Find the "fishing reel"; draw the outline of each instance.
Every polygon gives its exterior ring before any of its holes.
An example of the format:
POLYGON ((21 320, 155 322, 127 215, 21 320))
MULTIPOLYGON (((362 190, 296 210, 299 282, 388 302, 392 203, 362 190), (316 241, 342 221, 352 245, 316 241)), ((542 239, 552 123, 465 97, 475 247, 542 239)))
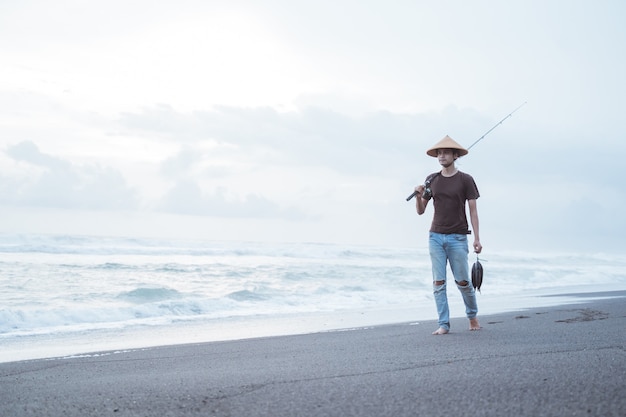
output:
POLYGON ((426 179, 424 183, 424 187, 425 187, 421 197, 425 200, 427 201, 431 199, 433 195, 432 194, 431 183, 439 174, 440 176, 440 172, 436 172, 438 173, 433 174, 426 178, 426 179))
POLYGON ((431 184, 431 182, 430 178, 425 181, 424 186, 425 187, 423 192, 422 193, 421 197, 425 200, 429 201, 432 197, 432 189, 430 188, 431 184))
MULTIPOLYGON (((428 201, 432 198, 432 189, 430 188, 432 180, 440 174, 440 172, 439 172, 429 176, 425 181, 424 186, 424 190, 421 195, 421 198, 428 201)), ((417 191, 415 191, 405 199, 407 202, 417 195, 417 191)))

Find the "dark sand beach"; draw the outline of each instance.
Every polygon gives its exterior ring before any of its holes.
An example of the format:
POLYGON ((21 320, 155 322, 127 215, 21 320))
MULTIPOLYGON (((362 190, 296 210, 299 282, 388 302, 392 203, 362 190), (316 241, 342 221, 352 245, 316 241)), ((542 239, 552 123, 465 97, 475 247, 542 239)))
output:
POLYGON ((580 303, 481 317, 482 330, 469 332, 466 319, 453 319, 451 334, 432 337, 431 332, 437 327, 434 321, 301 335, 162 347, 69 358, 0 363, 0 415, 9 417, 40 416, 377 416, 626 416, 626 291, 608 293, 580 294, 580 303))

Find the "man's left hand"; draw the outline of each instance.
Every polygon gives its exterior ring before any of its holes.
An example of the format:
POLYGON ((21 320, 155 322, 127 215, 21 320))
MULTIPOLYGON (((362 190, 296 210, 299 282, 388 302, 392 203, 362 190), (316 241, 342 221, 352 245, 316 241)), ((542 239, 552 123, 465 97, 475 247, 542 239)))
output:
POLYGON ((481 245, 480 241, 474 241, 473 245, 474 251, 477 254, 481 253, 482 249, 482 245, 481 245))

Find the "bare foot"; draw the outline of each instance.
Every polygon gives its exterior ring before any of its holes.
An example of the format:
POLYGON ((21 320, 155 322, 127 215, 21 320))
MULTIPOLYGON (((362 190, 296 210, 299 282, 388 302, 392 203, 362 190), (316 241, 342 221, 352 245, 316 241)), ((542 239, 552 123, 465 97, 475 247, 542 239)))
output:
POLYGON ((471 318, 473 319, 469 319, 470 323, 470 330, 472 331, 481 329, 481 327, 479 323, 477 318, 471 318))
POLYGON ((435 331, 431 334, 436 335, 443 335, 448 333, 450 331, 446 329, 440 327, 435 331))

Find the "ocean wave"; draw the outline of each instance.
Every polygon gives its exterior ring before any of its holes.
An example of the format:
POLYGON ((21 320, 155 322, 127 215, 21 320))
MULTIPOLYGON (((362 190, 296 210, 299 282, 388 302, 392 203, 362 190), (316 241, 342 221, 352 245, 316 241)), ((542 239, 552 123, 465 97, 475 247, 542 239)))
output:
POLYGON ((173 300, 182 298, 183 296, 180 292, 174 289, 160 287, 162 288, 138 288, 119 294, 117 298, 130 301, 136 303, 142 303, 166 300, 173 300))
POLYGON ((92 268, 94 269, 115 270, 132 270, 140 268, 138 267, 140 266, 113 262, 106 262, 106 263, 94 265, 92 268))
POLYGON ((306 259, 326 259, 330 258, 361 259, 403 259, 410 253, 417 253, 414 249, 359 246, 346 247, 338 245, 319 243, 276 243, 269 245, 257 242, 229 242, 215 241, 143 239, 136 238, 58 235, 22 235, 0 234, 0 253, 32 253, 80 255, 124 255, 169 256, 185 255, 195 257, 256 257, 306 259))
MULTIPOLYGON (((227 317, 283 314, 394 306, 432 298, 432 283, 430 261, 427 250, 301 243, 297 244, 267 244, 244 242, 215 242, 59 236, 0 236, 0 333, 1 337, 135 326, 169 325, 180 321, 209 320, 227 317)), ((482 296, 518 294, 530 289, 554 288, 556 292, 567 291, 575 284, 595 285, 600 289, 612 284, 626 285, 626 257, 617 255, 519 254, 504 253, 481 256, 485 272, 482 296)), ((455 296, 455 289, 449 289, 449 295, 455 296)))
POLYGON ((271 297, 268 295, 257 292, 248 290, 241 290, 237 291, 231 293, 226 296, 229 298, 238 301, 261 301, 269 299, 271 297))
POLYGON ((141 302, 124 304, 91 306, 82 304, 60 308, 51 307, 43 308, 17 308, 0 310, 0 337, 40 334, 50 334, 102 329, 123 328, 130 326, 149 326, 170 324, 175 320, 192 320, 204 317, 211 318, 217 318, 231 315, 225 306, 219 306, 219 301, 211 300, 172 298, 163 299, 163 292, 156 293, 140 291, 136 293, 141 302))

